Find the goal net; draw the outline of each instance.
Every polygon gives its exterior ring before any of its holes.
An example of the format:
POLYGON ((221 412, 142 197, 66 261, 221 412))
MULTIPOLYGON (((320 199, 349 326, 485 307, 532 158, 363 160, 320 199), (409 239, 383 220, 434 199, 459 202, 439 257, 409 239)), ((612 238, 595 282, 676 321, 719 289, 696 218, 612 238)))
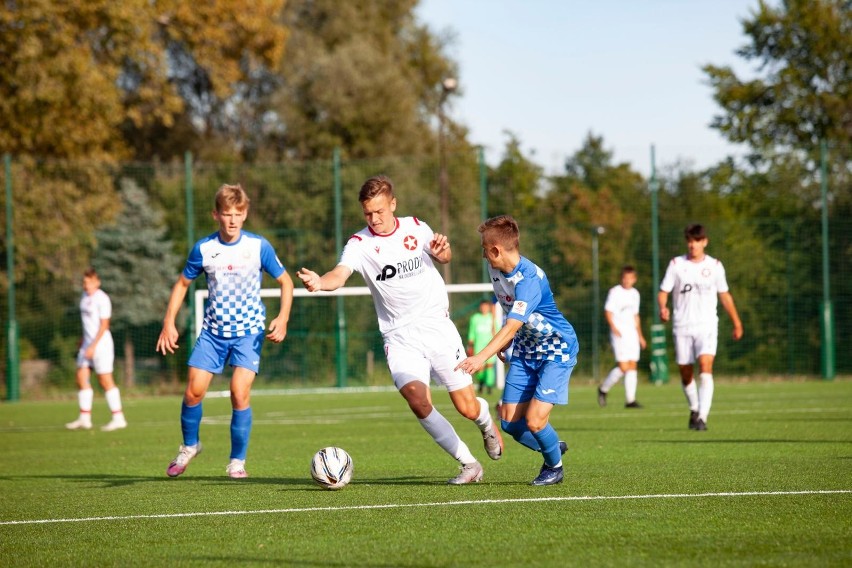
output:
MULTIPOLYGON (((334 291, 310 292, 303 288, 296 288, 286 338, 282 344, 264 342, 258 383, 274 386, 321 387, 334 386, 371 386, 392 384, 387 366, 380 332, 370 291, 366 286, 347 286, 334 291)), ((450 300, 451 316, 466 346, 469 318, 478 311, 480 300, 493 298, 492 286, 488 283, 446 285, 450 300)), ((194 314, 194 330, 197 336, 201 330, 208 293, 205 288, 195 291, 194 314)), ((278 313, 280 293, 279 288, 262 288, 261 293, 267 312, 267 322, 278 313)), ((502 389, 504 373, 503 365, 498 360, 497 373, 497 386, 502 389)), ((498 303, 497 322, 503 322, 498 303)))

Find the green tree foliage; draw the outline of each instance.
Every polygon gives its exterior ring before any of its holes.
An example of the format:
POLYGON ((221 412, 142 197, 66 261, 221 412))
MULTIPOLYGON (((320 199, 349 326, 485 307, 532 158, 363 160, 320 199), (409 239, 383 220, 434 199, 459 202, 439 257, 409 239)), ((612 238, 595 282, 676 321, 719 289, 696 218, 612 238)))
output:
POLYGON ((743 29, 751 42, 737 51, 747 61, 757 63, 756 78, 742 79, 729 67, 706 65, 704 69, 714 90, 714 97, 725 112, 715 118, 712 125, 732 141, 749 143, 754 149, 766 149, 778 146, 810 150, 817 147, 820 138, 846 143, 852 138, 852 6, 848 0, 784 0, 775 7, 761 0, 756 10, 743 23, 743 29))
POLYGON ((436 141, 430 119, 435 116, 440 99, 442 78, 455 74, 453 64, 441 54, 442 42, 414 20, 413 11, 417 0, 402 0, 394 2, 315 0, 290 0, 285 8, 285 24, 291 32, 280 73, 283 83, 272 107, 277 129, 271 136, 278 157, 304 159, 329 158, 334 147, 341 147, 346 158, 362 158, 386 155, 421 155, 433 151, 436 141))
MULTIPOLYGON (((182 118, 190 119, 205 131, 224 127, 230 116, 239 116, 239 102, 249 99, 250 87, 266 69, 276 66, 282 55, 285 31, 276 21, 284 0, 248 1, 191 4, 177 0, 150 2, 144 0, 67 2, 24 0, 4 4, 0 20, 0 150, 19 155, 60 158, 83 157, 99 160, 126 156, 142 132, 162 134, 182 118)), ((156 149, 156 140, 148 140, 147 150, 156 149)))
MULTIPOLYGON (((121 178, 119 192, 122 208, 114 224, 101 229, 96 233, 98 244, 92 263, 98 271, 104 288, 110 295, 113 306, 111 328, 124 338, 125 385, 131 386, 134 382, 135 352, 133 341, 133 330, 161 322, 180 260, 172 251, 173 245, 167 238, 162 213, 153 207, 146 192, 141 189, 132 178, 121 178)), ((142 349, 148 352, 153 346, 145 344, 142 349)))

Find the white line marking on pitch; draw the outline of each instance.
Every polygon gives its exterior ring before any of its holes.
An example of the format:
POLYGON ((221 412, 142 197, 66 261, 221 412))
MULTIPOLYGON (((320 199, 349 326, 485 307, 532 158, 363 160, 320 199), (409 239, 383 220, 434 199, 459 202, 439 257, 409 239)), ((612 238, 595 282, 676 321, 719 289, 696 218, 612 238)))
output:
POLYGON ((565 496, 530 498, 473 500, 425 503, 360 505, 333 507, 317 507, 274 509, 239 511, 222 511, 164 514, 115 516, 7 521, 0 521, 0 525, 20 525, 122 520, 133 520, 237 515, 274 514, 330 511, 331 512, 344 511, 454 506, 468 505, 570 501, 591 501, 690 498, 715 497, 774 496, 849 494, 852 490, 805 490, 803 491, 736 492, 725 492, 690 494, 664 494, 609 496, 565 496))

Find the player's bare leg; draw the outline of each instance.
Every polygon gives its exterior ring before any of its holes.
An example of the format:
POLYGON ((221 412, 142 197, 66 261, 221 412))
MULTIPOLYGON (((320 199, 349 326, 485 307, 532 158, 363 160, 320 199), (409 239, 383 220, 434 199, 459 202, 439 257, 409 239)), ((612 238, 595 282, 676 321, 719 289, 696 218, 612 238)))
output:
POLYGON ((423 427, 441 448, 459 462, 462 471, 456 477, 449 480, 450 484, 462 484, 481 481, 483 474, 482 468, 467 446, 459 437, 451 424, 446 419, 432 404, 430 390, 426 384, 416 380, 403 385, 399 390, 400 394, 405 398, 409 406, 423 427))
POLYGON ((482 433, 485 450, 491 459, 498 460, 503 454, 503 444, 502 437, 490 414, 487 401, 480 397, 475 397, 473 385, 469 386, 449 392, 450 398, 458 412, 467 419, 474 421, 482 433))

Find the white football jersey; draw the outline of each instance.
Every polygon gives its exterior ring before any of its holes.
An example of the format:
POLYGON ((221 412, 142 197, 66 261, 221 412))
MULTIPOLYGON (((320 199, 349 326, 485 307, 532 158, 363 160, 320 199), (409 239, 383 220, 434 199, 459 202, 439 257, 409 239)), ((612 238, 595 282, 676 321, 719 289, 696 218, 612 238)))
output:
POLYGON ((622 335, 638 335, 636 328, 636 321, 635 316, 639 314, 640 302, 640 295, 637 289, 632 287, 628 290, 619 284, 611 288, 608 293, 604 307, 605 311, 609 312, 613 314, 613 323, 622 335))
POLYGON ((102 289, 97 289, 94 293, 90 295, 83 293, 80 301, 80 307, 83 331, 83 346, 87 347, 93 342, 100 328, 101 320, 111 318, 111 302, 108 295, 102 289))
POLYGON ((720 261, 707 254, 701 262, 691 262, 685 254, 671 259, 659 290, 671 293, 673 306, 673 332, 678 333, 693 333, 717 330, 719 318, 717 312, 718 294, 729 291, 724 268, 720 261))
POLYGON ((423 318, 448 318, 449 301, 444 281, 435 266, 429 252, 429 244, 434 236, 432 229, 425 223, 414 217, 396 218, 396 228, 392 233, 385 235, 377 234, 367 227, 350 237, 341 255, 340 264, 360 273, 371 291, 379 323, 380 331, 384 334, 423 318))

